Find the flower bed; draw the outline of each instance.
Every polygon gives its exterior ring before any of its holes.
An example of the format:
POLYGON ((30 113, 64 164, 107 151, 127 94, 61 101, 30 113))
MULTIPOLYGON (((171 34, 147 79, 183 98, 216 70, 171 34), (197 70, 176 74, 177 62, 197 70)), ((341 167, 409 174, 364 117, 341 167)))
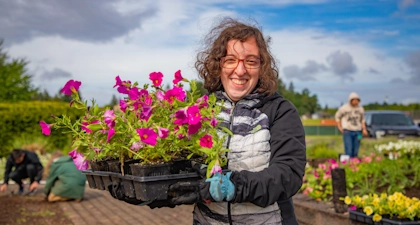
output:
MULTIPOLYGON (((399 193, 406 193, 404 201, 408 201, 408 197, 417 197, 410 200, 420 199, 420 166, 418 162, 420 159, 420 142, 409 141, 411 142, 400 141, 396 143, 381 145, 377 145, 378 154, 372 154, 368 156, 364 156, 360 159, 356 158, 340 163, 331 159, 315 168, 308 166, 306 172, 304 179, 304 183, 301 190, 302 193, 320 201, 330 201, 332 198, 332 193, 331 170, 338 167, 344 168, 346 172, 347 193, 348 195, 347 200, 356 196, 379 196, 383 195, 392 196, 399 193), (390 158, 390 152, 394 153, 390 158), (418 190, 413 192, 409 190, 418 190)), ((419 216, 417 214, 414 216, 404 214, 413 210, 408 204, 403 207, 398 209, 403 213, 396 216, 401 220, 417 220, 419 216)), ((381 209, 377 212, 377 216, 371 215, 376 222, 382 221, 379 217, 387 219, 387 214, 394 219, 396 214, 381 209)), ((353 205, 353 209, 359 208, 353 205)), ((360 218, 355 216, 352 218, 360 218)))

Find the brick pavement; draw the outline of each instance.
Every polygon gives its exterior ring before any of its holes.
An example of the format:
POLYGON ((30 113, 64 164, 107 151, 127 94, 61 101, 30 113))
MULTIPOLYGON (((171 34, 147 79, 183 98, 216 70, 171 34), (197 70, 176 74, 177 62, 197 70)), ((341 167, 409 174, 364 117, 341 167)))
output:
POLYGON ((90 189, 87 185, 85 193, 85 199, 81 202, 76 202, 72 201, 66 202, 61 202, 58 204, 73 222, 76 225, 109 225, 114 224, 123 225, 127 224, 150 225, 162 225, 171 224, 188 225, 192 224, 192 214, 193 206, 189 205, 176 206, 175 208, 159 208, 151 209, 147 206, 136 206, 114 199, 108 192, 94 189, 90 189))

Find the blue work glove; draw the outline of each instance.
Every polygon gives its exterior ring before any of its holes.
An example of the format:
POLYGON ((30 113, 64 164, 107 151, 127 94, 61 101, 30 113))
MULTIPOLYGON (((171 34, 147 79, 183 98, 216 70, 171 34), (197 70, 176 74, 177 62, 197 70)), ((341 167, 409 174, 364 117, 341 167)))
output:
POLYGON ((205 181, 210 183, 209 191, 214 201, 224 201, 222 200, 230 201, 233 199, 234 195, 235 188, 234 184, 230 181, 230 177, 232 173, 233 172, 229 172, 224 175, 220 173, 217 173, 210 178, 206 179, 205 181))
MULTIPOLYGON (((231 172, 229 172, 224 175, 220 173, 216 173, 215 175, 210 178, 206 179, 204 178, 198 181, 188 182, 179 182, 170 186, 169 189, 169 193, 170 197, 169 202, 175 205, 186 204, 194 204, 198 202, 206 202, 229 201, 233 199, 235 189, 234 185, 230 180, 231 172)), ((199 170, 203 172, 203 169, 199 170)), ((204 173, 199 173, 202 175, 204 173)))

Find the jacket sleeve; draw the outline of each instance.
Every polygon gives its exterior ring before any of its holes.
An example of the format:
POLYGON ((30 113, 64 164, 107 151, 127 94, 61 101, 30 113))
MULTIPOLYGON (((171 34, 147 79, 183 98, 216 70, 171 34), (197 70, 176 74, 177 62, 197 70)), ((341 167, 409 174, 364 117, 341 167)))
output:
POLYGON ((9 175, 11 172, 14 165, 12 162, 12 158, 10 155, 7 159, 5 168, 4 179, 4 184, 8 184, 9 179, 9 175))
POLYGON ((282 98, 282 100, 278 101, 271 105, 270 114, 274 115, 274 119, 270 127, 271 140, 270 138, 271 156, 269 166, 263 170, 258 172, 252 172, 244 170, 239 172, 232 172, 231 180, 235 185, 235 196, 233 202, 251 202, 261 207, 266 207, 280 200, 285 200, 297 193, 301 186, 306 164, 306 151, 304 130, 298 113, 295 107, 288 101, 282 98))

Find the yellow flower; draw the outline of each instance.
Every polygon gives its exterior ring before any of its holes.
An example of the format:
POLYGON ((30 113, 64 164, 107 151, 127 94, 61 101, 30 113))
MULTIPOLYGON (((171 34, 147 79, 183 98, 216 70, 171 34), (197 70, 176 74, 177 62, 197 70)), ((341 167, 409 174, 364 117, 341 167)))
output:
POLYGON ((381 193, 380 199, 381 198, 382 199, 386 199, 387 198, 387 194, 385 193, 381 193))
POLYGON ((348 205, 352 204, 351 203, 351 198, 348 196, 346 196, 344 200, 344 203, 348 205))
POLYGON ((378 214, 374 214, 373 218, 371 219, 375 222, 379 222, 382 218, 382 216, 378 214))
POLYGON ((373 212, 373 211, 372 207, 368 206, 366 206, 363 211, 367 214, 365 215, 369 215, 368 216, 372 214, 373 212))

